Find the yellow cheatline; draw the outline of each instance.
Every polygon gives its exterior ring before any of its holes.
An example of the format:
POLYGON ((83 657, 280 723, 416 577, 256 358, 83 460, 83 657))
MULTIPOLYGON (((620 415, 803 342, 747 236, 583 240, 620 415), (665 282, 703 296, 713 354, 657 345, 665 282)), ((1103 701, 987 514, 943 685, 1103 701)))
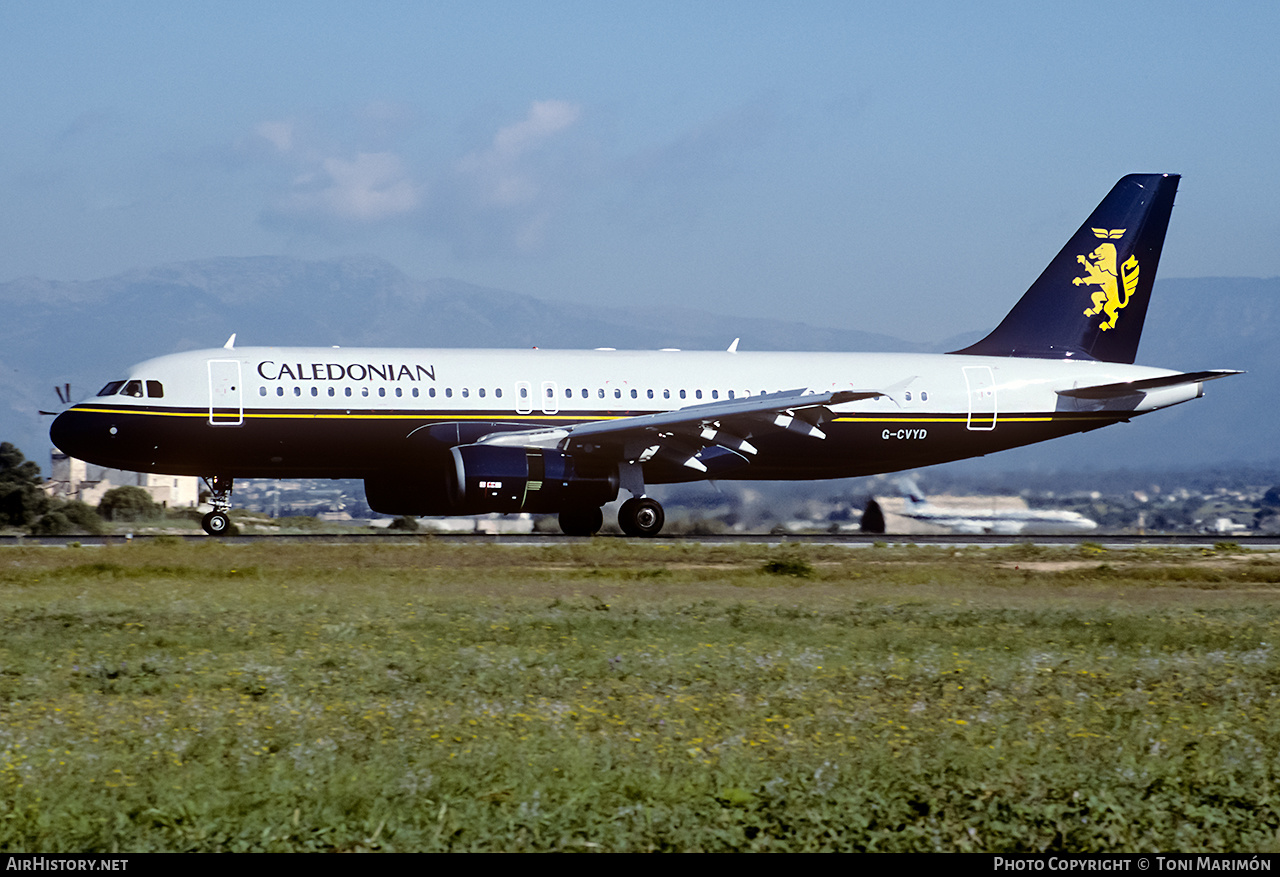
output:
MULTIPOLYGON (((585 417, 578 415, 521 414, 491 413, 474 415, 453 413, 429 414, 418 413, 354 414, 335 411, 324 413, 257 413, 246 410, 242 415, 244 419, 351 419, 374 420, 432 420, 451 421, 466 420, 491 421, 496 419, 513 420, 572 422, 588 422, 623 420, 632 415, 616 415, 585 417)), ((946 417, 912 417, 844 416, 833 418, 833 422, 874 424, 887 423, 967 423, 969 418, 962 415, 946 417)), ((140 416, 177 417, 206 419, 210 416, 207 410, 190 411, 134 410, 119 408, 78 408, 74 410, 88 413, 121 414, 140 416)), ((1068 417, 1061 418, 1052 414, 998 417, 997 423, 1051 422, 1057 419, 1094 420, 1111 419, 1105 414, 1069 413, 1068 417)))

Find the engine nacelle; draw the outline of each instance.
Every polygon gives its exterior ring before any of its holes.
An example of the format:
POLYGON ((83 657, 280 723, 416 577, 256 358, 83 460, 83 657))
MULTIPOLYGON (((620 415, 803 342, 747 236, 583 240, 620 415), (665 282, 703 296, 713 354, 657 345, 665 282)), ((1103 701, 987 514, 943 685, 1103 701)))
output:
MULTIPOLYGON (((445 516, 463 513, 456 508, 452 478, 441 465, 423 472, 396 476, 382 476, 366 478, 365 483, 366 502, 373 511, 384 514, 418 516, 445 516)), ((447 464, 447 456, 441 464, 447 464)))
POLYGON ((617 498, 619 484, 617 468, 605 465, 595 466, 591 460, 552 450, 472 444, 454 447, 451 451, 454 463, 454 499, 458 510, 455 514, 507 513, 516 512, 552 513, 566 510, 601 506, 617 498))

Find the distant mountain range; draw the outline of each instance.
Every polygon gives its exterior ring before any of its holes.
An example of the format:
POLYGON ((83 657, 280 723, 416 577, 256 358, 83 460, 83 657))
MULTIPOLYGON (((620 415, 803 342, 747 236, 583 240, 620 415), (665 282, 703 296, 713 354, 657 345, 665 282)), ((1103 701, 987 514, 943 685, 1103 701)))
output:
MULTIPOLYGON (((742 336, 743 349, 924 352, 956 349, 986 333, 980 327, 937 345, 923 345, 884 335, 689 310, 599 307, 549 301, 449 279, 418 281, 374 257, 311 262, 282 257, 220 258, 172 264, 92 281, 63 282, 24 278, 0 284, 0 440, 11 441, 46 468, 49 418, 36 412, 59 408, 53 388, 70 382, 74 399, 84 398, 127 365, 164 353, 219 346, 235 331, 239 344, 437 347, 656 348, 717 349, 742 336)), ((1138 362, 1172 368, 1237 368, 1250 374, 1208 384, 1205 399, 1096 433, 998 455, 989 464, 1001 468, 1065 469, 1172 468, 1276 461, 1280 364, 1280 279, 1204 278, 1157 281, 1138 362)))

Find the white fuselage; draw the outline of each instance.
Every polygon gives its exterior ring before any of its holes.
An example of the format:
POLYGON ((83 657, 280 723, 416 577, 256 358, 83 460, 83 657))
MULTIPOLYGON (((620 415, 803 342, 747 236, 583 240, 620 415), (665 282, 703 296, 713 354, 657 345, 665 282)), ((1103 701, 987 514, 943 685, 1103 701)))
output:
MULTIPOLYGON (((142 394, 100 396, 72 407, 54 427, 55 438, 68 452, 105 465, 125 465, 142 471, 263 477, 357 477, 398 463, 413 452, 401 443, 423 429, 446 423, 510 429, 612 420, 800 388, 814 392, 875 390, 883 395, 830 406, 825 442, 782 432, 753 439, 761 452, 728 478, 831 477, 907 468, 971 456, 1096 427, 1198 397, 1202 386, 1195 382, 1101 401, 1060 396, 1058 391, 1172 375, 1168 370, 1104 362, 948 355, 737 352, 493 350, 260 347, 196 351, 150 359, 115 377, 142 394), (158 384, 161 396, 147 395, 158 384)), ((650 481, 674 480, 655 468, 650 481)))

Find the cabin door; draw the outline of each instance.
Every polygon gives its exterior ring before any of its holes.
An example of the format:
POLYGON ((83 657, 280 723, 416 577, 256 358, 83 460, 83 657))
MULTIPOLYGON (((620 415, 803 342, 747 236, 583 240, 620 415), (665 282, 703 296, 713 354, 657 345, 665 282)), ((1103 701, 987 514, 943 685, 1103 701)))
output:
POLYGON ((997 399, 992 369, 988 366, 965 366, 963 371, 967 389, 969 408, 967 426, 968 430, 994 430, 997 418, 997 399))
POLYGON ((209 360, 208 364, 210 396, 209 413, 209 424, 213 426, 239 426, 243 424, 243 411, 241 369, 241 363, 237 360, 209 360))

